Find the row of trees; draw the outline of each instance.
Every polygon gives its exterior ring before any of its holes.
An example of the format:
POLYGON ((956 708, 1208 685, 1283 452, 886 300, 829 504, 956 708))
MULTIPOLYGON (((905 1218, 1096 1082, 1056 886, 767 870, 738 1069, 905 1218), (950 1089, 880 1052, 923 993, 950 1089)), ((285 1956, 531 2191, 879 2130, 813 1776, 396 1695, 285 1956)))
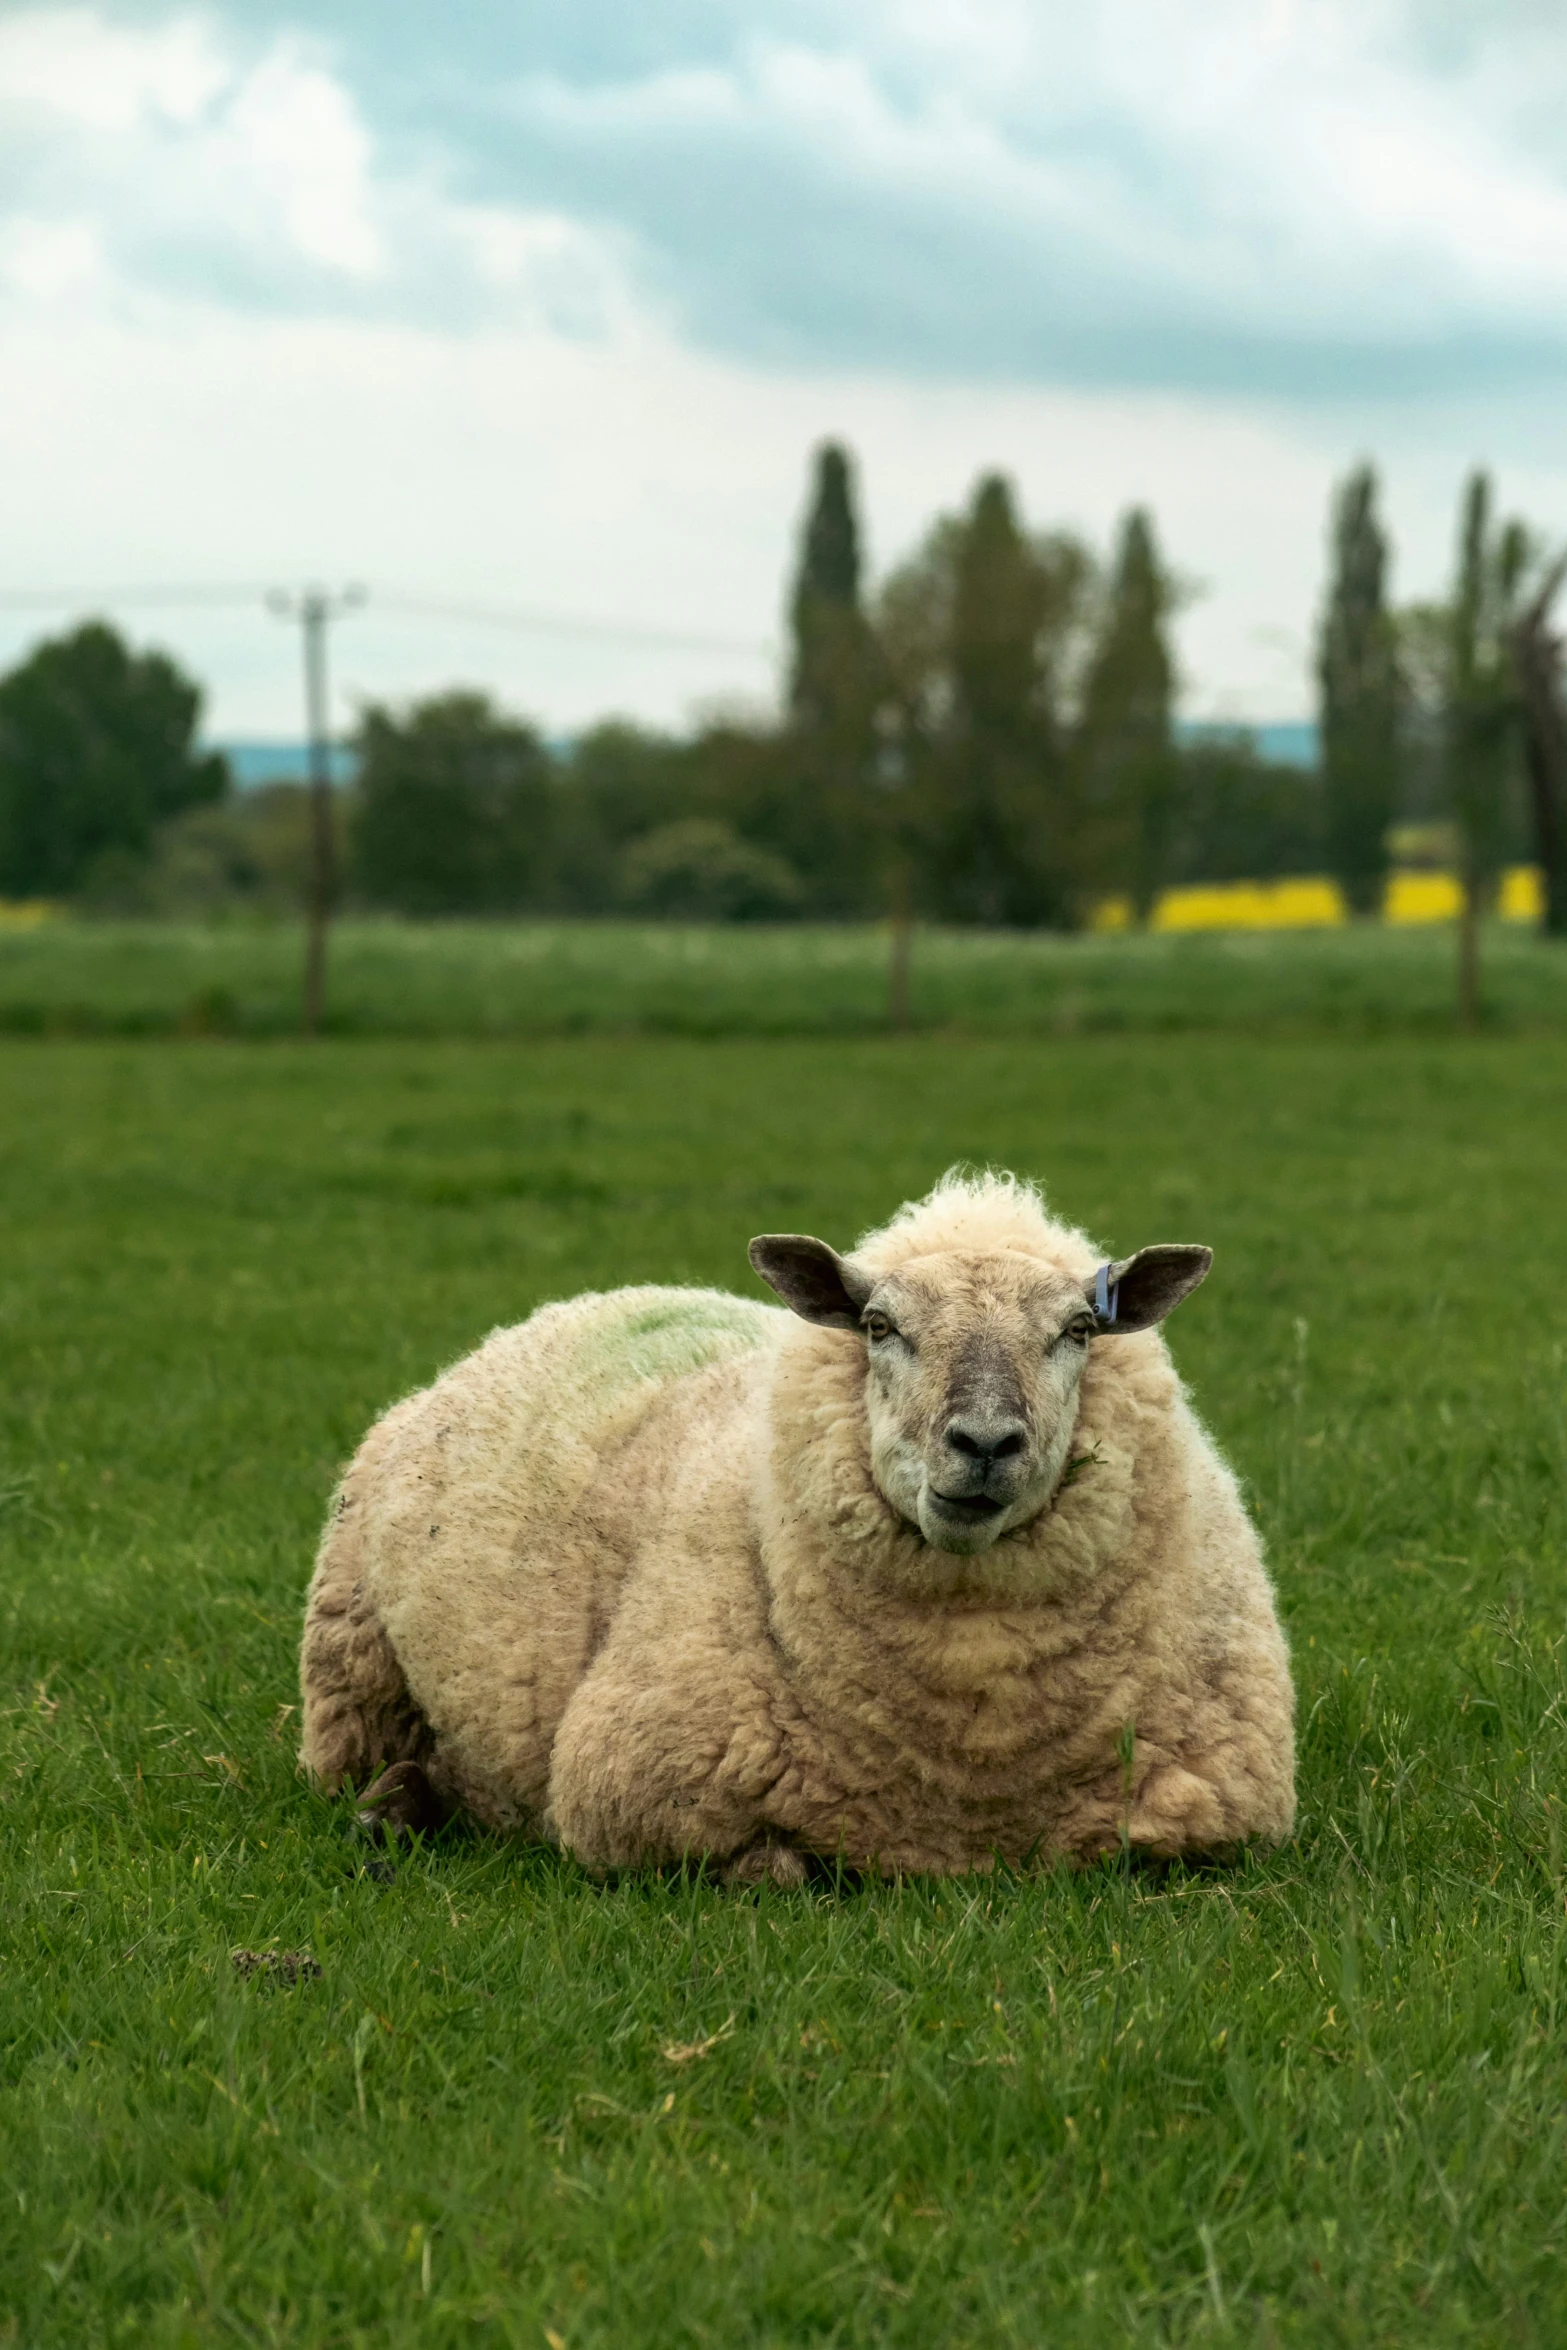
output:
MULTIPOLYGON (((625 911, 708 918, 867 917, 892 904, 958 923, 1071 924, 1097 895, 1124 886, 1144 911, 1167 881, 1299 869, 1317 856, 1317 790, 1308 774, 1264 763, 1242 736, 1176 743, 1168 623, 1176 598, 1145 514, 1130 515, 1108 573, 1074 537, 1025 530, 1007 482, 986 476, 965 512, 939 519, 916 554, 867 599, 849 459, 834 445, 819 451, 790 605, 791 660, 778 722, 714 721, 681 740, 612 721, 560 749, 477 693, 452 692, 403 709, 367 708, 358 729, 357 783, 345 806, 347 887, 358 901, 414 914, 625 911)), ((223 765, 194 751, 199 694, 161 655, 134 655, 96 622, 41 650, 0 685, 0 895, 86 896, 126 906, 288 897, 297 886, 304 822, 294 794, 224 796, 223 765)))
MULTIPOLYGON (((1030 531, 1003 476, 983 476, 964 510, 938 519, 915 554, 867 594, 850 459, 834 444, 818 451, 789 607, 792 651, 779 720, 713 722, 680 739, 610 722, 560 749, 476 692, 363 711, 345 816, 347 888, 359 902, 414 914, 619 911, 718 919, 927 915, 952 922, 1069 926, 1113 892, 1143 919, 1170 884, 1329 869, 1359 912, 1378 908, 1399 817, 1456 826, 1472 911, 1481 910, 1503 860, 1532 845, 1549 873, 1551 923, 1567 925, 1561 810, 1567 743, 1549 606, 1562 577, 1519 524, 1495 522, 1483 475, 1466 491, 1456 583, 1447 603, 1396 610, 1388 599, 1389 552, 1371 469, 1359 468, 1337 493, 1319 661, 1323 745, 1320 773, 1265 763, 1243 735, 1177 736, 1170 629, 1181 595, 1144 509, 1126 516, 1107 564, 1070 533, 1030 531)), ((102 622, 39 649, 0 683, 0 896, 85 896, 120 905, 285 900, 298 890, 306 850, 301 793, 232 794, 222 761, 196 750, 200 692, 161 654, 133 654, 102 622)))
POLYGON ((862 609, 849 461, 834 447, 821 452, 794 602, 795 662, 783 751, 840 800, 879 809, 891 873, 916 871, 921 902, 947 919, 1069 924, 1106 893, 1125 895, 1140 922, 1171 884, 1326 869, 1358 915, 1380 912, 1400 822, 1449 839, 1463 885, 1468 952, 1505 862, 1531 856, 1544 870, 1546 929, 1567 933, 1567 717, 1551 609, 1567 569, 1523 523, 1496 519, 1488 476, 1472 475, 1462 497, 1455 578, 1447 600, 1395 609, 1388 596, 1390 553, 1371 467, 1357 467, 1334 494, 1331 569, 1317 652, 1322 760, 1315 776, 1265 766, 1237 739, 1178 740, 1170 622, 1182 598, 1143 509, 1127 514, 1107 569, 1068 534, 1027 535, 1002 477, 983 478, 966 513, 937 521, 922 550, 862 609))
POLYGON ((848 456, 833 445, 821 450, 792 604, 793 656, 787 714, 774 754, 804 803, 822 811, 844 867, 948 921, 1070 926, 1102 895, 1122 892, 1142 917, 1173 881, 1299 869, 1317 850, 1317 794, 1310 776, 1262 762, 1243 735, 1179 742, 1173 724, 1175 675, 1168 634, 1180 591, 1161 559, 1150 515, 1137 508, 1126 517, 1108 567, 1071 533, 1027 531, 1003 476, 982 477, 965 512, 939 518, 914 557, 892 573, 869 604, 864 599, 848 456))
POLYGON ((1125 885, 1144 912, 1169 879, 1299 869, 1316 851, 1315 785, 1308 775, 1267 765, 1241 737, 1177 745, 1167 628, 1175 599, 1145 514, 1129 516, 1108 578, 1075 538, 1026 532, 1005 480, 986 476, 965 513, 940 519, 917 554, 867 600, 849 458, 831 444, 819 452, 790 604, 791 661, 778 723, 713 722, 682 741, 608 723, 553 756, 535 732, 474 694, 449 694, 400 712, 372 707, 363 720, 349 871, 361 900, 420 915, 524 909, 741 919, 862 918, 893 909, 962 923, 1071 925, 1096 896, 1125 885))
POLYGON ((1355 912, 1379 908, 1391 862, 1393 823, 1401 811, 1440 816, 1450 827, 1464 900, 1464 995, 1473 1003, 1476 927, 1509 857, 1531 853, 1543 872, 1546 930, 1567 934, 1567 725, 1561 687, 1561 646, 1551 627, 1551 609, 1567 569, 1567 557, 1548 561, 1542 543, 1521 521, 1497 519, 1487 474, 1472 474, 1462 494, 1454 584, 1447 602, 1393 609, 1388 598, 1389 546, 1377 512, 1376 474, 1364 465, 1347 478, 1334 501, 1332 578, 1318 647, 1326 859, 1355 912))

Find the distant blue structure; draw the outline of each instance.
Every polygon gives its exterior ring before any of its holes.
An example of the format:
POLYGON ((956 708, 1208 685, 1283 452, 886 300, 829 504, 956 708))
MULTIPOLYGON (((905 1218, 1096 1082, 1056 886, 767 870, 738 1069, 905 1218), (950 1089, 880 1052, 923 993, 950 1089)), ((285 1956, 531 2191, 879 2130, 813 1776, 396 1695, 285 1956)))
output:
MULTIPOLYGON (((308 781, 308 747, 302 742, 269 742, 248 740, 218 743, 206 747, 221 751, 228 760, 237 789, 244 790, 275 782, 304 783, 308 781)), ((335 784, 352 783, 356 770, 356 755, 348 745, 332 746, 332 773, 335 784)))
POLYGON ((1212 722, 1177 722, 1179 739, 1189 742, 1232 739, 1238 736, 1251 742, 1262 760, 1308 770, 1317 767, 1319 756, 1318 728, 1314 722, 1302 720, 1230 725, 1212 722))
MULTIPOLYGON (((1177 724, 1178 737, 1188 742, 1239 737, 1250 740, 1263 760, 1308 770, 1318 764, 1318 729, 1312 721, 1284 721, 1245 725, 1184 721, 1177 724)), ((304 743, 240 740, 206 746, 222 751, 228 759, 237 788, 244 790, 273 782, 305 783, 308 779, 308 753, 304 743)), ((332 753, 333 780, 340 785, 351 784, 356 774, 356 754, 350 745, 335 744, 332 753)), ((559 753, 570 749, 569 737, 550 745, 559 753)))

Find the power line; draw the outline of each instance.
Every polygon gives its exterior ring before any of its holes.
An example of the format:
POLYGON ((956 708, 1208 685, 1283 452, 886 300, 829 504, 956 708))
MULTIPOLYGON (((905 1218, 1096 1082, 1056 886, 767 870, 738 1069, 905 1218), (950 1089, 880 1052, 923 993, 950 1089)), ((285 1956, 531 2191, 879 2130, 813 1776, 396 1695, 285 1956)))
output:
POLYGON ((512 609, 422 596, 395 589, 377 589, 377 606, 423 616, 446 618, 526 632, 542 632, 684 650, 739 653, 770 658, 777 649, 766 641, 706 632, 680 630, 634 621, 604 620, 532 609, 512 609))
MULTIPOLYGON (((335 893, 335 875, 327 677, 327 635, 331 622, 368 602, 371 591, 361 583, 332 591, 315 582, 291 592, 257 583, 191 581, 0 590, 0 611, 77 611, 141 606, 259 608, 301 625, 310 783, 311 847, 303 1021, 308 1034, 319 1029, 324 1005, 327 934, 335 893)), ((390 589, 377 592, 376 605, 394 615, 660 649, 772 658, 774 648, 754 640, 534 609, 520 610, 390 589)))
MULTIPOLYGON (((533 608, 511 608, 387 588, 374 591, 377 608, 399 616, 437 619, 527 634, 544 634, 663 650, 735 654, 757 659, 774 659, 777 647, 767 641, 696 630, 674 629, 633 620, 603 619, 533 608)), ((120 586, 69 585, 48 589, 0 590, 0 611, 47 610, 144 605, 207 607, 265 604, 269 591, 263 583, 134 583, 120 586)))
POLYGON ((263 584, 234 584, 190 583, 156 584, 139 583, 119 586, 66 585, 48 589, 0 590, 0 609, 13 610, 75 608, 86 605, 178 605, 261 604, 267 591, 263 584))

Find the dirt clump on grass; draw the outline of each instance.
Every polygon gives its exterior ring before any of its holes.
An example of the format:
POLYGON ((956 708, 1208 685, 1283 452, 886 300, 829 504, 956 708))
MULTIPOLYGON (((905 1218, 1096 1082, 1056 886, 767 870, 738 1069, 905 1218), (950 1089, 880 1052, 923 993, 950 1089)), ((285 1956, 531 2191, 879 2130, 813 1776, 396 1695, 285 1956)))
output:
POLYGON ((278 1952, 237 1949, 231 1952, 231 1963, 242 1980, 255 1976, 288 1985, 322 1976, 324 1970, 309 1951, 278 1952))

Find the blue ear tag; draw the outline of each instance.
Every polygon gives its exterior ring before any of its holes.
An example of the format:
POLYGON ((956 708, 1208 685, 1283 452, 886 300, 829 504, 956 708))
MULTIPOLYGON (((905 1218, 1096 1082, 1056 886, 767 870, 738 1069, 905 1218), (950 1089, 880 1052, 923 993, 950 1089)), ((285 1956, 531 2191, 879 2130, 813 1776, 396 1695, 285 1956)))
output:
POLYGON ((1099 1267, 1096 1276, 1095 1304, 1096 1316, 1102 1326, 1109 1327, 1114 1325, 1118 1317, 1119 1283, 1112 1284, 1110 1280, 1110 1265, 1106 1262, 1099 1267))

